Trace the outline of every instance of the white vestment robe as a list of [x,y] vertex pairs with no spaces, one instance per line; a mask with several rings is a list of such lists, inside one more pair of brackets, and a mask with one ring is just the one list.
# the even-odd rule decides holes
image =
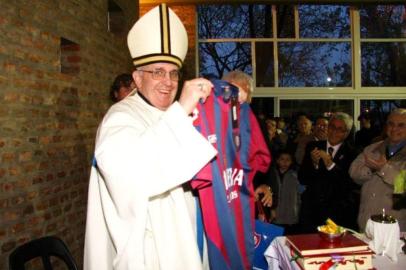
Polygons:
[[195,128],[180,104],[176,102],[169,107],[167,111],[161,111],[145,102],[137,93],[113,105],[107,113],[99,127],[96,138],[95,153],[95,161],[92,167],[89,188],[84,258],[84,270],[136,270],[140,269],[181,270],[202,270],[202,265],[197,246],[193,222],[189,213],[184,191],[181,185],[189,180],[208,162],[216,155],[216,150]]

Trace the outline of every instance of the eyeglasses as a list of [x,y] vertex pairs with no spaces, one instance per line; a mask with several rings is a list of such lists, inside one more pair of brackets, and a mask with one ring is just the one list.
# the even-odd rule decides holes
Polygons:
[[348,131],[346,129],[342,127],[338,127],[334,125],[328,125],[328,129],[332,131],[340,133],[344,133]]
[[149,70],[138,70],[140,71],[150,73],[152,74],[152,79],[157,80],[161,80],[165,79],[167,73],[169,73],[169,76],[170,80],[175,81],[179,81],[180,77],[181,76],[179,71],[177,70],[173,70],[169,72],[166,71],[161,69],[156,69],[158,70],[147,71]]

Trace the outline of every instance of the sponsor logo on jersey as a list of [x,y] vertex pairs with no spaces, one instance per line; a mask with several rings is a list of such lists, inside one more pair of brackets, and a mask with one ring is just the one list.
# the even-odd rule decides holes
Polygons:
[[215,144],[217,142],[217,138],[216,134],[211,134],[210,136],[209,134],[207,138],[210,143]]
[[239,197],[239,187],[242,186],[243,179],[244,177],[244,173],[242,169],[232,168],[228,168],[223,171],[223,178],[224,184],[226,191],[227,196],[227,200],[229,203],[233,200]]

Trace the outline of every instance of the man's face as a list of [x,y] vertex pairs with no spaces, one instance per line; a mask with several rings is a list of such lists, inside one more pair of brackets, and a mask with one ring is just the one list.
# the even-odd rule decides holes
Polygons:
[[242,103],[246,102],[248,98],[248,94],[247,91],[242,88],[239,88],[239,92],[238,99],[240,103]]
[[230,80],[229,82],[235,86],[238,87],[239,90],[238,95],[238,101],[241,103],[243,103],[247,101],[248,97],[248,91],[250,90],[246,89],[249,87],[242,87],[244,86],[240,83]]
[[119,90],[118,91],[114,93],[114,95],[117,101],[121,101],[123,99],[128,95],[130,94],[132,90],[136,87],[134,82],[131,82],[130,86],[121,86]]
[[303,117],[299,119],[297,123],[298,127],[298,129],[299,133],[304,134],[309,134],[311,130],[312,124],[310,120],[306,118]]
[[327,138],[328,120],[323,118],[318,118],[320,119],[317,119],[314,129],[314,135],[320,140],[326,140]]
[[276,132],[276,121],[272,119],[267,119],[265,123],[266,123],[267,130],[269,134],[275,134]]
[[[155,63],[140,67],[138,70],[134,71],[133,76],[139,92],[154,106],[160,110],[165,111],[173,102],[175,98],[177,92],[178,86],[178,80],[170,80],[169,72],[176,71],[179,69],[176,65],[168,63]],[[153,78],[152,71],[161,71],[166,73],[164,78]]]
[[346,128],[345,122],[342,120],[335,119],[331,119],[329,122],[328,127],[328,142],[333,146],[334,146],[341,143],[345,140],[349,133]]
[[387,121],[386,128],[386,133],[390,142],[394,144],[396,144],[406,140],[406,115],[396,115],[394,114],[389,116]]

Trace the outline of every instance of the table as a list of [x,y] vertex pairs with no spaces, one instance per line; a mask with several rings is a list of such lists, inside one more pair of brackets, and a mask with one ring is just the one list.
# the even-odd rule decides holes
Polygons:
[[[265,252],[265,256],[267,260],[268,264],[268,270],[277,270],[281,269],[286,270],[302,270],[295,261],[291,261],[290,250],[286,243],[286,237],[281,236],[275,238]],[[391,260],[384,256],[380,256],[376,255],[373,259],[373,263],[374,267],[378,270],[406,270],[406,254],[399,254],[398,261],[397,263],[392,262]]]

